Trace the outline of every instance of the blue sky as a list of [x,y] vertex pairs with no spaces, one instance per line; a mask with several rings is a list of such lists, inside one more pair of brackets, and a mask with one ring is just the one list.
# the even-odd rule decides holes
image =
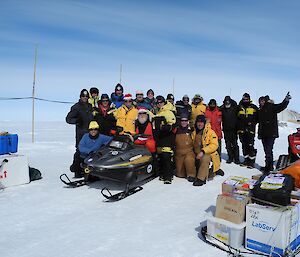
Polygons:
[[[278,103],[289,90],[293,97],[289,108],[300,111],[300,97],[297,97],[300,83],[300,41],[299,22],[300,1],[285,1],[272,0],[182,1],[29,1],[1,0],[0,5],[0,82],[1,96],[8,97],[30,96],[32,88],[34,50],[35,44],[39,44],[36,89],[37,97],[66,101],[77,101],[80,89],[97,86],[101,93],[111,93],[119,79],[119,66],[123,65],[122,83],[126,92],[134,93],[138,89],[146,90],[152,87],[156,94],[166,94],[172,92],[172,82],[175,77],[175,95],[178,100],[186,93],[191,97],[196,93],[200,93],[207,103],[211,97],[221,103],[225,95],[231,94],[234,99],[239,100],[244,92],[249,92],[255,102],[262,95],[268,94]],[[29,120],[31,116],[31,101],[0,101],[0,120],[17,119]],[[63,120],[71,105],[37,102],[37,120]]]

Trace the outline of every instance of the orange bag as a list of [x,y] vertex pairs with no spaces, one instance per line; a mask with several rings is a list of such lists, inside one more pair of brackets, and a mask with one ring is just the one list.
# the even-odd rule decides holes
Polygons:
[[300,160],[298,160],[295,162],[290,166],[286,168],[279,172],[282,174],[288,174],[292,176],[295,180],[295,187],[300,188]]

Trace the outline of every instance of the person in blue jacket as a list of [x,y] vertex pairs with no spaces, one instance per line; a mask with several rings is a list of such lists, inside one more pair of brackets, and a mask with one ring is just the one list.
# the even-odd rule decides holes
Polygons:
[[115,86],[115,93],[114,91],[111,95],[111,102],[112,102],[114,106],[112,106],[118,108],[122,106],[124,102],[124,96],[123,92],[124,92],[123,86],[119,83]]
[[87,157],[90,153],[98,150],[103,146],[108,144],[111,141],[112,137],[104,135],[99,133],[99,126],[97,122],[95,121],[91,121],[89,125],[89,133],[84,134],[84,135],[80,141],[79,144],[80,157],[83,159]]

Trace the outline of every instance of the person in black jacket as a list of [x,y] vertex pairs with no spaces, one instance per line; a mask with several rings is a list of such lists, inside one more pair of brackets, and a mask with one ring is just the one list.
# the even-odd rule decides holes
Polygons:
[[116,120],[113,114],[113,112],[114,108],[109,107],[112,105],[109,99],[109,98],[108,94],[102,94],[100,99],[98,108],[97,113],[95,117],[95,119],[100,126],[99,131],[100,129],[100,133],[104,135],[109,136],[111,135],[111,130],[116,128]]
[[288,92],[283,101],[279,104],[275,104],[270,100],[269,96],[263,96],[259,98],[258,124],[258,138],[262,140],[262,142],[265,154],[265,167],[261,167],[261,172],[268,173],[273,170],[273,148],[275,139],[279,137],[278,128],[277,114],[287,108],[289,101],[292,98]]
[[244,157],[244,162],[240,164],[249,168],[254,168],[254,165],[257,151],[254,147],[255,132],[257,121],[257,115],[258,107],[254,104],[252,102],[248,93],[245,93],[242,98],[239,104],[238,109],[237,123],[238,133],[240,140],[242,144],[242,148]]
[[80,94],[80,98],[78,102],[72,106],[70,111],[67,115],[66,118],[66,122],[69,124],[75,124],[76,126],[76,141],[75,148],[76,146],[76,151],[73,158],[73,162],[71,166],[70,165],[70,170],[75,173],[75,177],[81,177],[83,176],[82,172],[82,168],[80,166],[80,156],[78,148],[78,145],[81,139],[85,133],[88,133],[89,129],[88,131],[89,124],[93,119],[92,109],[92,105],[88,103],[89,96],[89,92],[85,89],[83,89]]
[[237,122],[238,106],[236,102],[229,96],[224,97],[223,105],[219,108],[222,113],[222,126],[228,157],[226,163],[231,163],[234,161],[235,164],[240,164],[239,155],[239,148],[237,140],[238,140],[237,131]]
[[189,121],[191,120],[192,107],[191,106],[189,103],[189,97],[186,95],[185,94],[182,98],[182,100],[176,102],[175,106],[176,108],[176,123],[179,127],[180,123],[180,118],[182,115],[187,116]]

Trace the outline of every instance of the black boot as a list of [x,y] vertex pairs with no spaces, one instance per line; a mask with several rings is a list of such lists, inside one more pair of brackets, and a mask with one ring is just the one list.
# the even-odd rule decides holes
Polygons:
[[188,176],[187,178],[188,182],[194,182],[195,181],[195,177]]
[[249,158],[247,157],[245,157],[243,162],[239,164],[241,165],[240,166],[244,167],[248,166],[249,160]]
[[219,169],[215,174],[220,176],[224,176],[225,173],[224,172],[222,169]]
[[233,162],[233,157],[230,156],[227,160],[226,163],[229,164]]
[[205,180],[203,181],[197,178],[193,183],[193,186],[202,186],[207,183],[206,182]]

